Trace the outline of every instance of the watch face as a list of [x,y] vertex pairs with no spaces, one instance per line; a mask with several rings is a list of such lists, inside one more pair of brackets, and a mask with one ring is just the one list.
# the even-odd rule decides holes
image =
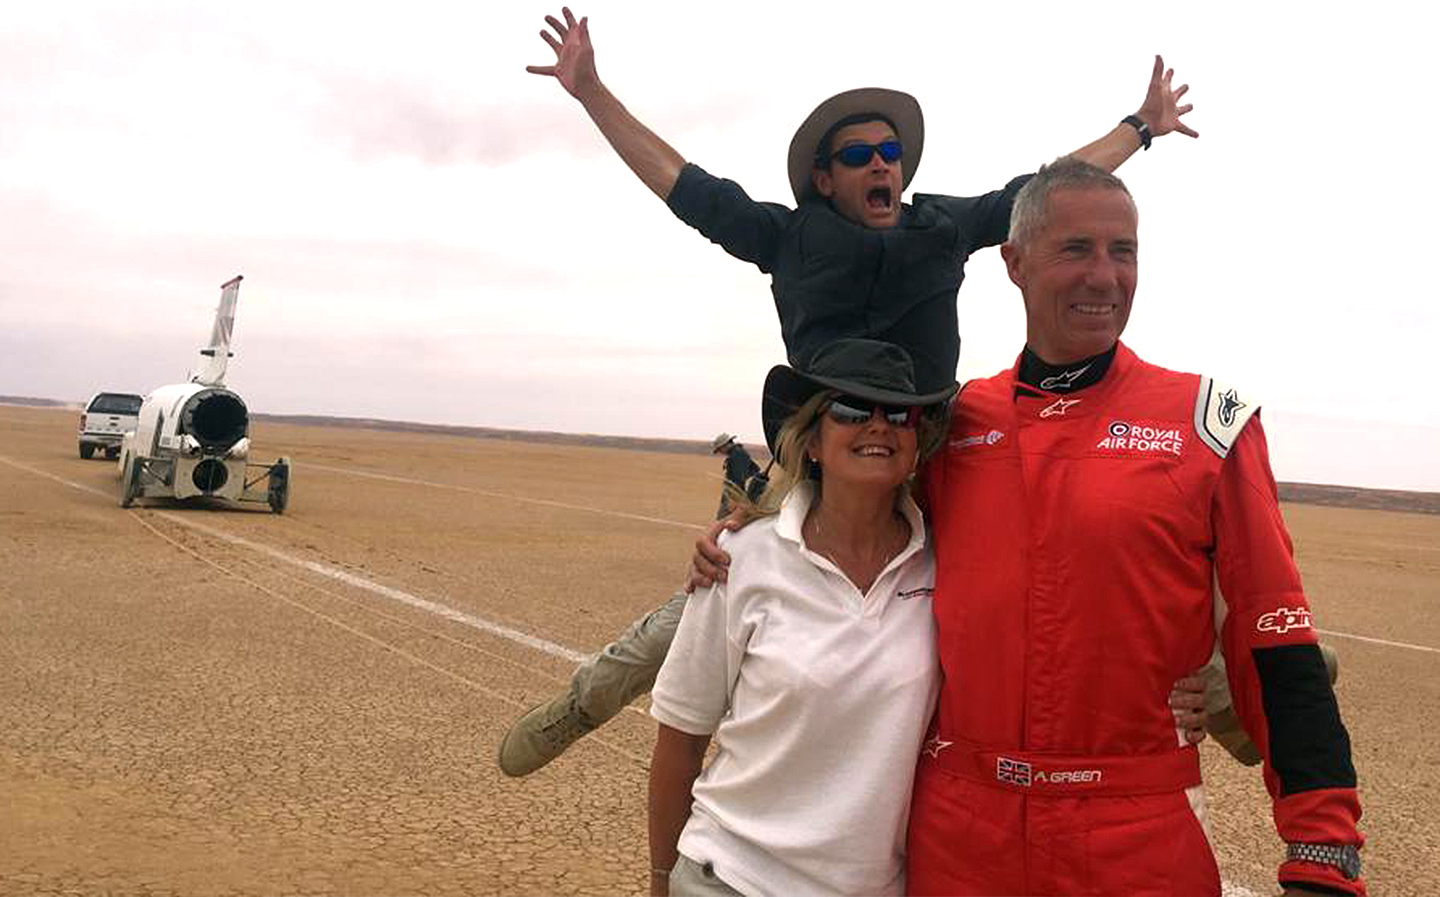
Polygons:
[[1341,861],[1339,865],[1342,872],[1347,878],[1353,880],[1359,877],[1361,865],[1358,849],[1352,845],[1347,845],[1341,849]]

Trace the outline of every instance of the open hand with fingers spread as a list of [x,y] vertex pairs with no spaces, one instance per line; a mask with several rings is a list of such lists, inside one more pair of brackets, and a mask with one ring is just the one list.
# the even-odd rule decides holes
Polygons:
[[544,17],[550,30],[540,30],[540,35],[556,54],[554,65],[531,65],[526,67],[527,72],[556,78],[568,93],[580,99],[600,84],[595,65],[593,49],[588,32],[588,18],[581,17],[578,21],[568,7],[562,7],[563,23],[553,15]]
[[1157,137],[1176,131],[1192,138],[1199,137],[1198,133],[1180,119],[1193,109],[1193,104],[1177,105],[1189,88],[1189,84],[1183,84],[1176,88],[1171,87],[1175,70],[1165,68],[1163,58],[1157,53],[1145,99],[1136,114],[1147,126],[1152,136]]

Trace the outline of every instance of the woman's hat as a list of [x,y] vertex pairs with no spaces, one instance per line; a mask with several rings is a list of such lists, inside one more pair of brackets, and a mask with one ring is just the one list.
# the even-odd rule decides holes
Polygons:
[[902,190],[908,187],[918,167],[924,140],[923,116],[917,100],[908,93],[882,88],[860,88],[843,92],[826,100],[814,109],[797,130],[789,147],[787,169],[795,200],[798,204],[815,193],[811,177],[820,141],[837,122],[852,116],[870,114],[885,118],[892,124],[903,147]]
[[838,340],[819,349],[802,370],[783,365],[774,366],[766,377],[762,400],[762,420],[767,444],[773,456],[780,428],[786,420],[818,392],[828,389],[880,404],[904,407],[934,405],[950,399],[958,389],[956,382],[936,392],[916,394],[912,360],[906,351],[895,344],[868,339],[850,338]]

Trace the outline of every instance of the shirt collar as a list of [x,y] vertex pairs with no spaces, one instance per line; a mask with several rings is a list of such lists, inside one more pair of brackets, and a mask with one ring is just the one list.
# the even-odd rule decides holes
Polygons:
[[[775,522],[775,532],[781,538],[791,542],[804,549],[802,530],[803,524],[814,501],[815,485],[813,481],[805,480],[796,484],[783,500]],[[926,536],[925,522],[922,513],[907,489],[901,496],[898,508],[910,526],[910,538],[905,548],[892,563],[904,559],[924,547]]]

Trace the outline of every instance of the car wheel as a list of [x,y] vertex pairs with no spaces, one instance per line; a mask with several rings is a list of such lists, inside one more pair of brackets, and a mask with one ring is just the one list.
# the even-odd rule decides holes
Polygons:
[[272,512],[279,514],[283,513],[288,505],[290,463],[288,458],[282,457],[270,468],[267,499]]
[[120,507],[129,508],[140,493],[139,474],[139,462],[133,455],[128,461],[122,474],[120,488]]

